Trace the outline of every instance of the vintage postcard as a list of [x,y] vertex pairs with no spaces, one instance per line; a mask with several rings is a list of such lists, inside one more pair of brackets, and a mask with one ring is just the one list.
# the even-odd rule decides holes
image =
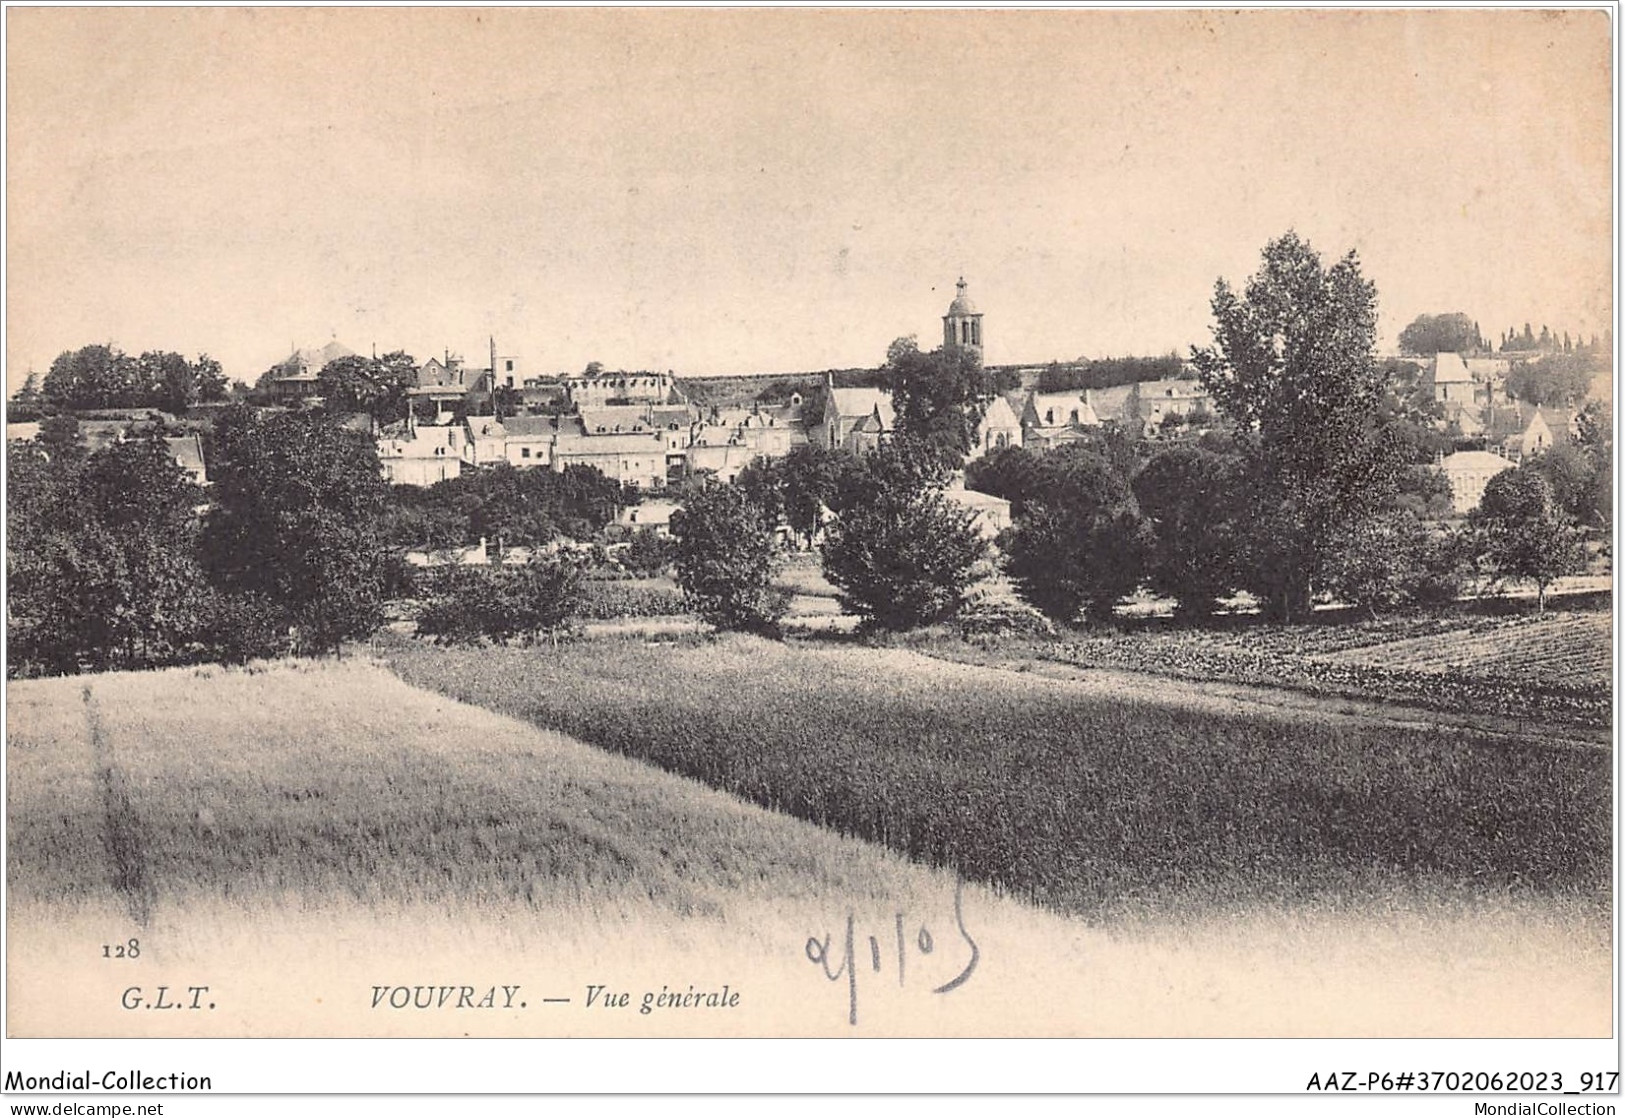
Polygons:
[[[976,10],[509,8],[11,8],[6,9],[6,1093],[725,1089],[814,1089],[1617,1094],[1613,704],[1614,26],[1612,9]],[[862,1053],[863,1074],[815,1080],[793,1045],[742,1058],[728,1042],[830,1039],[1088,1041],[1012,1080],[980,1061]],[[513,1049],[463,1045],[454,1063],[412,1055],[401,1040],[718,1040],[635,1065],[599,1048],[543,1082]],[[249,1055],[290,1040],[336,1042],[291,1083]]]

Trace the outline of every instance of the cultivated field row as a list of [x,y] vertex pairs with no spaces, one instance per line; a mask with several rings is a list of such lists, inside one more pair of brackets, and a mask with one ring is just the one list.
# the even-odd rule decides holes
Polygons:
[[1155,688],[1105,695],[1077,683],[948,663],[896,649],[784,644],[736,637],[660,643],[594,641],[545,650],[499,648],[453,651],[397,640],[385,652],[395,670],[412,682],[680,772],[770,808],[871,841],[1066,912],[1098,916],[1348,899],[1402,886],[1428,896],[1540,893],[1603,903],[1608,876],[1611,805],[1608,756],[1600,752],[1555,750],[1457,730],[1406,729],[1322,720],[1312,712],[1222,712],[1161,701]]

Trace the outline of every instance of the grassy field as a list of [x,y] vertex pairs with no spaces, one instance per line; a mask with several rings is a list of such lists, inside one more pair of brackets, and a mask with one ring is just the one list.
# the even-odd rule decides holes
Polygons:
[[397,640],[385,654],[404,679],[689,775],[754,802],[893,849],[1065,912],[1103,917],[1233,909],[1282,902],[1334,905],[1403,888],[1429,898],[1538,894],[1606,906],[1611,828],[1610,765],[1605,751],[1551,749],[1457,732],[1338,725],[1308,714],[1240,715],[1158,701],[1151,689],[1137,695],[1105,695],[1069,682],[945,663],[903,651],[725,638],[655,646],[636,642],[587,642],[544,652],[503,648],[453,652]]
[[[493,1035],[662,1035],[735,1028],[815,1035],[846,1025],[841,1001],[807,980],[804,940],[845,913],[906,911],[952,921],[954,878],[646,766],[407,685],[379,665],[293,661],[248,669],[199,668],[28,681],[8,685],[8,938],[12,1033],[34,1035],[444,1035],[446,1019],[380,1018],[367,1012],[372,981],[513,981],[578,998],[588,981],[636,986],[701,981],[793,984],[782,1014],[762,1004],[736,1026],[706,1018],[690,1025],[649,1018],[459,1018],[455,1027]],[[230,1014],[213,1019],[122,1013],[118,994],[130,984],[213,982]],[[981,892],[969,902],[989,935],[1030,927],[1032,918]],[[101,945],[139,939],[139,960],[106,960]],[[814,994],[821,1012],[794,1014]]]
[[375,665],[290,661],[259,672],[205,668],[64,678],[11,684],[8,732],[9,806],[8,876],[14,900],[71,903],[117,895],[138,924],[162,904],[240,900],[246,906],[280,898],[439,906],[462,913],[653,900],[676,914],[720,911],[715,896],[891,895],[900,889],[896,859],[747,807],[704,787],[409,687]]

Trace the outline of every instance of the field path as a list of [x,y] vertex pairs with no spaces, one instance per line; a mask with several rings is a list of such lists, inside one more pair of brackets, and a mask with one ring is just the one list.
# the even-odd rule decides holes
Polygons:
[[1301,690],[1227,681],[1190,681],[1154,672],[1112,667],[1084,667],[1036,657],[987,656],[972,650],[961,656],[935,651],[887,650],[898,655],[934,660],[973,670],[989,670],[1066,682],[1079,688],[1079,692],[1104,697],[1148,700],[1193,710],[1235,714],[1258,712],[1306,715],[1323,722],[1411,729],[1467,729],[1495,736],[1561,747],[1608,750],[1611,743],[1611,730],[1461,711],[1448,711],[1388,701],[1320,695]]

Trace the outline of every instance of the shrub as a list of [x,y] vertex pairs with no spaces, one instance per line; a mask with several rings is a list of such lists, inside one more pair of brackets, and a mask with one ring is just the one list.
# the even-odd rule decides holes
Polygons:
[[715,628],[777,635],[779,620],[788,609],[788,595],[771,586],[776,545],[773,528],[763,511],[735,485],[714,485],[694,493],[671,519],[677,542],[677,581],[693,611]]
[[864,625],[893,630],[907,630],[949,618],[957,614],[978,562],[983,559],[989,547],[973,526],[973,515],[950,504],[940,492],[882,487],[871,501],[845,506],[829,529],[823,548],[823,568],[826,578],[839,589],[842,606],[862,617]]
[[277,605],[253,594],[234,595],[216,592],[212,596],[208,622],[204,634],[208,658],[227,664],[243,664],[251,660],[274,658],[286,655],[290,650],[290,637],[285,614]]
[[1327,589],[1343,602],[1367,609],[1372,614],[1422,605],[1442,604],[1454,598],[1461,587],[1460,569],[1450,537],[1429,529],[1408,511],[1399,510],[1375,514],[1356,521],[1331,538],[1323,575]]
[[1050,637],[1056,634],[1055,626],[1042,612],[1022,602],[1003,600],[984,600],[970,603],[960,612],[958,619],[960,634],[963,638],[1012,636],[1023,637]]
[[1239,457],[1193,447],[1174,447],[1153,457],[1133,480],[1132,488],[1142,511],[1152,526],[1147,567],[1148,584],[1158,593],[1176,598],[1178,615],[1200,617],[1212,614],[1217,600],[1231,594],[1241,581],[1237,570],[1241,511],[1237,498],[1242,467]]
[[652,587],[630,586],[594,578],[582,582],[577,616],[586,619],[603,620],[626,617],[653,617],[687,613],[689,604],[681,590]]
[[440,578],[440,590],[424,607],[418,617],[418,633],[448,644],[473,644],[485,639],[503,642],[517,637],[529,642],[541,635],[559,633],[574,613],[579,600],[580,572],[573,562],[537,559],[521,567],[504,568],[461,566],[449,568]]
[[620,564],[627,570],[638,574],[653,575],[659,574],[676,561],[677,546],[674,540],[651,529],[642,529],[632,534],[627,546],[618,556]]
[[1008,540],[1008,570],[1024,600],[1058,622],[1071,623],[1084,606],[1095,620],[1109,620],[1118,601],[1138,587],[1147,547],[1144,524],[1130,508],[1102,509],[1088,513],[1076,508],[1033,505],[1015,527]]
[[1137,589],[1144,566],[1141,518],[1126,479],[1130,468],[1120,451],[1105,440],[1097,444],[1072,444],[1035,456],[1024,451],[1001,454],[998,464],[977,476],[980,484],[989,484],[1012,503],[1015,527],[1001,543],[1008,556],[1007,567],[1023,599],[1057,621],[1069,623],[1085,604],[1096,617],[1109,617],[1117,600]]

